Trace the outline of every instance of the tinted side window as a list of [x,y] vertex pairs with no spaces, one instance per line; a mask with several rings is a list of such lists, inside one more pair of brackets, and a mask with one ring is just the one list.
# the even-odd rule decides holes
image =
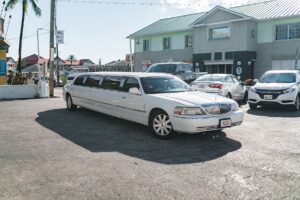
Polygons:
[[135,87],[139,89],[140,87],[138,80],[135,78],[131,78],[131,77],[127,79],[123,87],[123,91],[128,92],[129,92],[129,89]]
[[105,78],[101,85],[101,88],[105,89],[116,90],[120,90],[123,86],[124,82],[124,78],[123,77],[119,77],[109,76]]
[[176,66],[175,64],[156,64],[158,65],[154,65],[149,68],[150,69],[146,71],[150,72],[158,72],[173,73],[175,72]]
[[188,64],[184,64],[182,65],[186,73],[194,72],[193,71],[193,70],[191,66],[191,65]]
[[176,72],[178,72],[185,71],[184,67],[182,66],[184,65],[177,65]]
[[99,87],[99,84],[102,79],[102,77],[98,75],[92,75],[88,76],[85,82],[85,86],[94,87]]
[[77,86],[83,85],[83,82],[86,76],[84,75],[80,75],[82,76],[77,77],[75,81],[74,80],[74,85],[79,85]]

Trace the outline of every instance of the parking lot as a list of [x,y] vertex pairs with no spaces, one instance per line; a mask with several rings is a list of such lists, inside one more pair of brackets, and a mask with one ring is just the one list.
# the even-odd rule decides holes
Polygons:
[[[85,109],[80,108],[75,112],[70,112],[66,110],[64,101],[60,98],[0,101],[0,199],[300,199],[300,112],[296,112],[285,109],[276,109],[272,108],[250,111],[247,105],[240,106],[245,114],[244,123],[240,126],[214,133],[189,135],[181,134],[170,140],[160,140],[152,136],[147,127]],[[56,89],[56,95],[60,95],[60,90]]]

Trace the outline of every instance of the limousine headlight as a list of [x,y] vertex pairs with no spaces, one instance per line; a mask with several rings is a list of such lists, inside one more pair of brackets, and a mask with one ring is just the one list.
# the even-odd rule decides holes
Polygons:
[[174,114],[179,115],[204,115],[205,113],[201,108],[195,107],[175,107],[175,109],[173,111]]

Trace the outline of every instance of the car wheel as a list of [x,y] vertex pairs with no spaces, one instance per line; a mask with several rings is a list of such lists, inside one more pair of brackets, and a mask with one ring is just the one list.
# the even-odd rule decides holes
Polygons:
[[243,98],[242,103],[247,103],[248,99],[248,92],[246,91]]
[[293,110],[295,111],[299,111],[300,103],[299,96],[297,96],[295,102],[295,104],[293,106]]
[[230,93],[229,92],[226,96],[227,98],[232,99],[232,97]]
[[150,123],[149,124],[153,134],[157,137],[161,139],[169,139],[174,136],[175,133],[169,117],[164,111],[160,110],[158,110],[151,114],[150,121]]
[[255,110],[257,107],[257,105],[255,104],[249,103],[249,106],[251,110]]
[[77,107],[78,106],[74,105],[72,99],[70,95],[67,95],[66,100],[67,109],[70,111],[75,111]]

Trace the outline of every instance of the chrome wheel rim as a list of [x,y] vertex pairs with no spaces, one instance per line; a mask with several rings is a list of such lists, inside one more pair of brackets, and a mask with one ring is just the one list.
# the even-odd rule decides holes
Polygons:
[[72,102],[70,97],[67,97],[67,105],[68,109],[70,109],[72,105]]
[[299,97],[297,97],[296,100],[296,107],[298,110],[300,105],[299,98]]
[[161,136],[165,136],[169,135],[172,131],[172,127],[171,122],[169,118],[166,114],[160,114],[156,115],[153,121],[153,126],[155,133]]

